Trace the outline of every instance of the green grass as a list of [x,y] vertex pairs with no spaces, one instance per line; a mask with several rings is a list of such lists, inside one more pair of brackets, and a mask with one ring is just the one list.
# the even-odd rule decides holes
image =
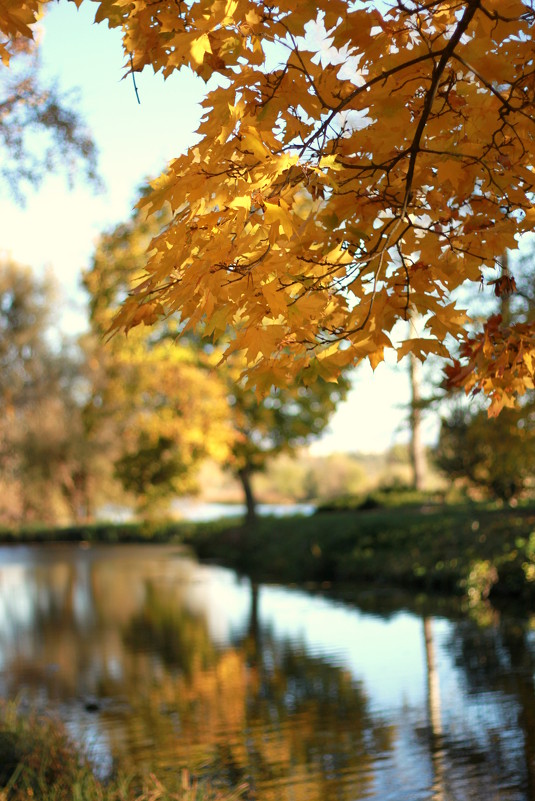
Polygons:
[[243,796],[244,786],[232,792],[222,793],[204,783],[195,782],[186,770],[177,771],[176,776],[163,782],[153,775],[120,775],[105,783],[96,778],[90,766],[69,740],[61,724],[43,717],[21,715],[14,704],[6,704],[0,707],[0,801],[93,801],[234,801]]
[[56,527],[43,524],[37,524],[18,528],[0,527],[0,544],[26,544],[60,542],[84,542],[108,544],[129,543],[179,543],[192,537],[198,529],[216,529],[228,527],[225,521],[205,523],[195,523],[180,521],[168,522],[129,522],[125,523],[101,522]]
[[423,510],[409,506],[356,512],[333,512],[305,518],[261,519],[253,530],[235,528],[224,531],[197,530],[186,539],[201,558],[222,562],[245,572],[257,579],[287,582],[368,582],[399,585],[429,592],[465,594],[475,601],[490,595],[514,596],[523,599],[535,595],[535,508],[497,509],[474,506],[453,507],[433,506]]
[[86,541],[96,543],[142,542],[187,544],[202,558],[225,564],[260,581],[275,581],[287,583],[322,582],[368,582],[401,586],[420,591],[464,595],[475,601],[490,597],[507,596],[522,600],[535,598],[535,506],[497,508],[487,505],[415,504],[409,501],[406,505],[320,513],[309,517],[261,518],[255,528],[247,529],[238,521],[225,519],[208,523],[175,522],[166,524],[99,524],[52,529],[44,527],[0,532],[0,542]]

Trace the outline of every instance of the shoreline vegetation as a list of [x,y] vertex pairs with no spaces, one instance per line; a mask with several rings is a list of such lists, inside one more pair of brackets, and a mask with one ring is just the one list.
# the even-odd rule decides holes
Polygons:
[[411,501],[400,504],[396,498],[385,500],[371,496],[356,508],[329,508],[309,516],[261,517],[251,527],[234,517],[207,522],[182,521],[142,523],[97,523],[56,528],[41,526],[16,529],[0,528],[0,544],[20,544],[66,542],[90,544],[151,543],[181,544],[191,549],[199,559],[218,563],[234,569],[255,581],[297,584],[362,583],[465,598],[471,603],[508,598],[523,602],[535,598],[535,504],[497,507],[486,504],[466,504],[452,505]]
[[205,783],[196,781],[186,769],[180,769],[172,776],[167,775],[164,781],[154,775],[117,774],[105,781],[98,779],[92,767],[72,742],[60,722],[45,716],[27,715],[20,711],[16,703],[0,704],[0,801],[27,801],[32,798],[41,801],[237,801],[243,797],[246,787],[240,786],[232,791],[221,791]]

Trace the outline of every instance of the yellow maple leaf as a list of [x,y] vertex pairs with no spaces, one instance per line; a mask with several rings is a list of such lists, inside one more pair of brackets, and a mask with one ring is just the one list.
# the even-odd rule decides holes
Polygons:
[[208,34],[205,33],[191,42],[190,52],[192,57],[196,64],[201,65],[204,60],[205,53],[212,53],[212,50]]
[[[264,220],[267,225],[278,225],[286,237],[290,238],[293,234],[293,225],[290,213],[280,205],[266,201],[264,204]],[[277,228],[277,234],[280,229]]]
[[275,279],[261,286],[261,290],[271,311],[275,317],[287,314],[287,304],[285,300],[285,293],[279,285],[277,280]]

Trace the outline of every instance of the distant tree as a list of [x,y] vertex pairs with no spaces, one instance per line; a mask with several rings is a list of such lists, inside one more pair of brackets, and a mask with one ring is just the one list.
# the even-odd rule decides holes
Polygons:
[[0,515],[4,522],[54,522],[92,518],[95,504],[109,478],[103,441],[95,439],[88,427],[84,412],[89,380],[85,355],[77,345],[64,342],[52,323],[54,308],[54,290],[51,280],[36,278],[29,269],[11,262],[0,264],[0,481],[2,485]]
[[26,419],[34,404],[42,401],[41,388],[46,377],[45,356],[47,349],[45,331],[49,324],[51,286],[49,281],[34,281],[31,271],[12,262],[6,262],[0,265],[0,476],[2,487],[0,495],[0,517],[6,522],[13,522],[21,518],[23,511],[18,457],[14,446],[14,439],[19,433],[22,419]]
[[232,449],[231,467],[241,482],[246,502],[248,522],[254,522],[256,515],[256,501],[251,480],[254,473],[265,469],[269,460],[279,453],[292,453],[323,432],[339,402],[345,397],[349,387],[349,380],[342,376],[337,383],[330,383],[320,378],[310,388],[299,383],[286,389],[272,388],[268,395],[258,399],[250,389],[243,388],[238,380],[229,382],[229,401],[232,412],[232,422],[236,435]]
[[139,511],[151,515],[166,507],[172,498],[195,491],[197,472],[203,460],[210,457],[220,461],[226,457],[231,436],[224,388],[211,368],[213,364],[185,345],[177,346],[170,337],[159,342],[137,335],[132,337],[118,337],[103,347],[101,357],[102,385],[90,401],[94,419],[113,428],[116,444],[114,461],[116,474],[125,489],[135,498]]
[[489,420],[484,410],[474,411],[457,409],[442,421],[435,457],[437,466],[451,479],[457,480],[469,487],[478,488],[486,497],[509,501],[519,495],[535,475],[535,414],[531,405],[522,409],[504,409],[497,419]]
[[[426,462],[422,428],[423,418],[423,406],[421,386],[422,382],[421,373],[421,364],[412,351],[409,355],[409,376],[410,396],[408,417],[410,438],[409,443],[409,452],[412,476],[412,485],[415,491],[423,490],[426,473]],[[418,328],[416,319],[411,315],[410,324],[410,337],[415,339],[418,335]]]
[[322,503],[329,502],[344,497],[356,497],[366,486],[369,479],[363,466],[355,456],[347,453],[334,453],[327,456],[313,458],[309,460],[307,474],[305,482],[306,494],[306,500],[318,501]]
[[49,351],[47,335],[51,322],[53,285],[50,278],[37,279],[29,268],[17,264],[11,261],[0,262],[0,403],[3,408],[4,417],[9,417],[15,408],[19,409],[34,400],[42,384],[46,369],[45,358]]
[[21,201],[28,187],[39,185],[47,172],[56,171],[65,173],[70,183],[81,170],[94,185],[99,184],[96,165],[97,153],[95,144],[79,112],[75,107],[74,99],[63,96],[56,86],[43,81],[37,44],[18,40],[10,61],[10,69],[1,69],[0,77],[0,183],[16,200]]
[[232,434],[229,425],[225,388],[214,369],[217,361],[214,354],[198,349],[196,343],[185,341],[175,344],[177,324],[174,320],[152,331],[146,328],[134,331],[127,337],[120,335],[103,341],[118,303],[135,284],[145,259],[145,250],[154,230],[154,221],[143,222],[136,216],[133,221],[118,226],[99,238],[90,269],[84,273],[84,285],[89,295],[90,323],[98,351],[99,379],[95,384],[88,408],[96,426],[113,427],[116,444],[114,457],[115,473],[143,514],[153,514],[167,505],[171,498],[196,490],[196,475],[202,461],[210,456],[220,462],[226,458]]
[[68,387],[50,382],[44,399],[39,406],[17,420],[17,424],[10,438],[10,444],[15,461],[17,482],[21,503],[21,516],[24,522],[85,522],[94,518],[97,496],[106,498],[106,494],[98,492],[111,477],[104,461],[105,455],[95,442],[87,437],[81,408],[73,399]]
[[[144,382],[151,381],[150,372],[158,370],[158,353],[166,353],[168,360],[174,351],[176,360],[187,358],[203,372],[204,390],[199,382],[197,400],[192,399],[182,417],[191,420],[190,431],[195,431],[194,418],[211,392],[225,397],[226,414],[230,428],[230,451],[219,450],[219,455],[240,480],[244,491],[248,519],[252,521],[256,515],[256,505],[251,478],[254,473],[264,468],[268,459],[279,453],[293,451],[324,430],[337,404],[344,396],[349,386],[348,379],[342,376],[336,384],[319,378],[308,388],[298,382],[287,388],[273,388],[260,399],[240,381],[242,361],[238,366],[232,361],[221,363],[221,350],[193,335],[183,335],[179,345],[174,341],[183,326],[172,317],[153,327],[143,327],[130,332],[126,340],[120,333],[111,339],[104,355],[113,371],[134,343],[145,355],[140,364],[138,395]],[[91,268],[85,273],[84,282],[89,294],[91,323],[95,332],[102,334],[107,331],[120,303],[129,292],[134,291],[144,271],[150,241],[164,229],[170,218],[165,211],[146,219],[137,211],[127,223],[119,225],[99,240]],[[153,478],[146,484],[154,487],[158,477],[165,475],[174,467],[185,477],[186,473],[180,451],[172,453],[172,440],[163,432],[162,440],[141,443],[136,470],[132,473],[136,459],[132,453],[118,465],[122,475],[126,467],[137,482],[144,476],[149,479],[150,453],[156,459],[156,449],[162,449],[162,474],[157,468]],[[198,456],[217,455],[216,448],[207,448],[214,426],[220,432],[225,430],[224,421],[216,416],[214,409],[223,409],[212,401],[210,420],[205,420],[201,427],[205,447],[198,450]],[[174,388],[173,403],[180,405],[188,391],[188,384],[184,382]],[[139,397],[146,403],[148,396],[146,392]],[[154,390],[158,390],[158,381],[153,379]],[[176,439],[175,448],[181,444]]]

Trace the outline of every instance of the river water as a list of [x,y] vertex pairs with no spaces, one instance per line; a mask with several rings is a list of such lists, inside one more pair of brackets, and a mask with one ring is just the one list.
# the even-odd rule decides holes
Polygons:
[[265,801],[472,801],[533,801],[535,797],[535,633],[530,621],[493,615],[484,627],[467,618],[452,619],[432,613],[422,616],[394,606],[390,597],[362,596],[358,606],[295,588],[253,585],[226,569],[200,565],[171,546],[80,547],[73,545],[0,548],[0,695],[60,716],[103,778],[118,766],[156,771],[162,777],[185,766],[225,787],[248,784],[243,797]]

